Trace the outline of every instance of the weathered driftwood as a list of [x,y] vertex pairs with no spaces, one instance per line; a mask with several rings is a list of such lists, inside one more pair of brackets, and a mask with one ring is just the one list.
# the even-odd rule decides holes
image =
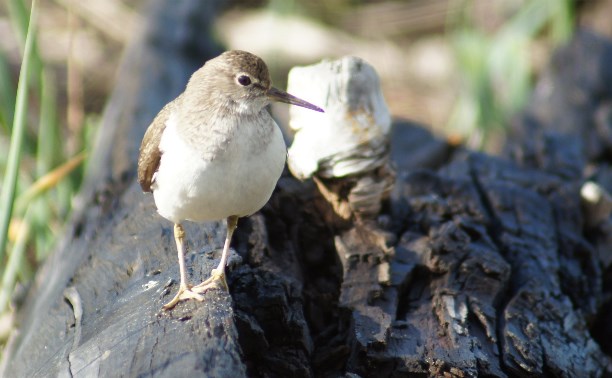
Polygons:
[[[610,295],[611,227],[609,218],[587,228],[580,202],[580,189],[585,176],[611,191],[612,174],[605,162],[611,155],[609,105],[612,101],[612,45],[593,36],[581,34],[555,58],[548,80],[556,91],[537,91],[531,110],[515,124],[516,136],[508,143],[509,158],[497,158],[449,147],[414,125],[397,122],[392,132],[391,156],[399,173],[394,192],[372,224],[340,220],[312,182],[302,183],[285,175],[268,205],[259,213],[240,222],[233,244],[236,253],[227,276],[231,294],[212,290],[204,303],[184,302],[168,313],[159,311],[176,284],[178,273],[170,224],[156,215],[152,198],[141,193],[134,181],[136,153],[143,131],[161,106],[181,90],[188,76],[213,52],[202,45],[211,14],[200,1],[158,2],[145,37],[128,51],[118,86],[104,119],[110,154],[94,160],[93,196],[84,196],[84,207],[61,246],[41,271],[21,313],[20,333],[13,339],[5,376],[344,376],[531,376],[599,376],[611,373],[612,336]],[[195,282],[204,278],[213,267],[225,232],[221,223],[189,226],[188,266]],[[359,272],[350,283],[342,280],[345,271]]]
[[287,164],[292,174],[300,179],[313,178],[320,191],[331,204],[336,213],[343,219],[376,217],[380,213],[382,200],[387,198],[394,181],[394,172],[389,163],[389,135],[391,127],[391,118],[383,96],[378,75],[371,65],[357,57],[344,57],[337,60],[326,60],[311,66],[293,68],[289,73],[288,90],[303,98],[307,98],[325,108],[325,112],[312,115],[295,106],[291,108],[290,127],[296,132],[288,154]]

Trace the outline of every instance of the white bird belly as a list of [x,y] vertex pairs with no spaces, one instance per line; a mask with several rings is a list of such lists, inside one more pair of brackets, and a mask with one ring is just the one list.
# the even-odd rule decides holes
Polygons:
[[269,138],[269,143],[256,155],[246,146],[253,142],[256,124],[241,128],[229,142],[225,151],[210,162],[204,159],[201,153],[182,140],[177,133],[174,122],[169,122],[164,132],[160,145],[162,155],[159,168],[152,186],[155,201],[159,214],[175,223],[187,220],[199,222],[223,219],[235,215],[240,217],[250,215],[262,208],[269,199],[283,170],[286,157],[286,147],[279,127],[275,123]]

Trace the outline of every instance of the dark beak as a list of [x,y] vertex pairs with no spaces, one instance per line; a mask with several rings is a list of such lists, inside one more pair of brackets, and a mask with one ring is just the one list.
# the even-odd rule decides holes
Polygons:
[[316,111],[320,112],[324,112],[324,110],[308,102],[298,98],[288,93],[273,87],[271,87],[267,92],[268,98],[272,101],[276,101],[290,104],[310,109]]

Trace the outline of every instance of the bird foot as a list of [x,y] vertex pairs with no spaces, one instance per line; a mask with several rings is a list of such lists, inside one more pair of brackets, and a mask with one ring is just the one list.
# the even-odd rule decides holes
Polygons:
[[164,305],[163,306],[163,310],[169,310],[176,306],[179,302],[191,299],[194,299],[200,302],[204,300],[204,297],[196,292],[191,288],[181,285],[178,292],[172,300]]
[[215,287],[219,284],[229,293],[229,289],[226,281],[225,276],[224,270],[213,269],[209,278],[203,282],[193,287],[192,290],[196,293],[202,294],[208,290]]

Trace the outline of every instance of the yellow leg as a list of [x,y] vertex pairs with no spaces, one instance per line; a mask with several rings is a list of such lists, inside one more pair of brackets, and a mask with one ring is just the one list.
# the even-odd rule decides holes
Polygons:
[[236,216],[231,216],[227,218],[227,233],[223,251],[222,253],[221,260],[217,268],[211,271],[211,277],[198,285],[194,286],[192,290],[197,293],[203,293],[217,284],[220,283],[227,292],[229,289],[225,277],[225,267],[227,263],[232,236],[237,225],[238,217]]
[[184,251],[184,242],[185,232],[181,224],[179,223],[174,225],[174,236],[178,252],[178,256],[180,273],[180,282],[179,291],[172,300],[164,305],[162,309],[167,310],[172,309],[176,304],[183,300],[194,299],[199,301],[203,301],[204,297],[191,290],[190,285],[188,285],[186,273]]

